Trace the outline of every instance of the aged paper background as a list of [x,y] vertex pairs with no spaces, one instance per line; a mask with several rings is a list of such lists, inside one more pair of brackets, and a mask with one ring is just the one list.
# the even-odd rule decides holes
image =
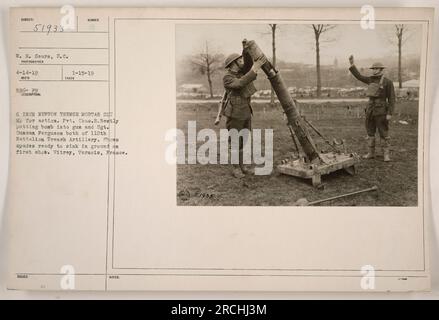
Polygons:
[[[296,208],[259,208],[250,214],[243,208],[232,208],[225,213],[221,208],[200,208],[176,208],[175,203],[175,169],[163,163],[163,154],[159,152],[151,154],[150,150],[163,150],[166,145],[163,138],[164,132],[175,125],[175,97],[168,92],[174,92],[174,22],[116,20],[111,29],[118,40],[109,43],[116,48],[117,57],[111,56],[117,76],[110,100],[120,122],[116,133],[131,156],[110,163],[110,171],[116,169],[110,185],[114,186],[108,222],[106,209],[107,161],[98,160],[53,162],[48,166],[47,161],[22,163],[17,159],[11,160],[12,172],[15,166],[29,170],[20,171],[12,180],[12,188],[21,191],[12,195],[11,202],[17,212],[28,212],[28,203],[18,200],[24,198],[32,199],[32,211],[40,214],[26,217],[26,223],[19,219],[13,222],[20,224],[21,231],[14,240],[19,248],[11,260],[19,266],[28,265],[33,273],[59,273],[59,266],[67,263],[78,266],[78,285],[83,289],[102,287],[106,274],[118,274],[117,269],[123,268],[127,274],[139,274],[136,268],[148,270],[148,274],[160,273],[159,268],[169,269],[187,267],[189,271],[179,270],[179,274],[193,274],[193,269],[220,269],[228,275],[238,274],[255,276],[252,280],[243,276],[242,281],[215,280],[199,281],[197,276],[188,277],[162,276],[158,282],[154,276],[133,276],[126,275],[122,286],[111,280],[109,289],[227,289],[260,290],[264,289],[279,290],[334,290],[334,284],[340,281],[339,277],[325,279],[321,275],[340,276],[350,275],[354,280],[345,282],[337,288],[344,290],[358,290],[359,266],[366,264],[376,265],[378,270],[407,270],[401,273],[393,271],[381,271],[383,288],[388,286],[403,291],[405,286],[392,281],[392,276],[416,275],[428,265],[428,260],[424,259],[424,236],[418,233],[424,222],[417,208],[384,208],[372,211],[367,208],[304,208],[300,211]],[[132,61],[142,61],[147,53],[156,64],[142,64],[153,77],[145,77],[136,71],[139,66]],[[166,114],[146,127],[133,126],[132,119],[146,119],[152,114]],[[307,275],[318,275],[325,280],[315,282],[302,278],[304,270],[312,270]],[[428,209],[423,188],[419,188],[420,209]],[[42,240],[27,254],[28,239],[33,237]],[[56,190],[63,198],[47,200],[46,190]],[[108,101],[98,100],[93,105],[107,111]],[[58,279],[44,281],[50,290],[57,286]],[[61,227],[55,231],[49,226],[40,225],[43,220]],[[130,10],[118,10],[118,16],[131,16]],[[114,244],[106,258],[108,230],[109,242]],[[140,44],[135,35],[138,31],[146,38]],[[271,269],[271,278],[256,276],[265,274],[264,269]],[[239,17],[243,13],[227,12],[227,17]],[[71,104],[59,104],[57,108],[73,109]],[[425,288],[426,283],[414,281],[416,287]],[[56,244],[59,248],[53,247],[53,239],[64,239]],[[219,271],[203,270],[203,276]],[[86,98],[78,94],[76,104]],[[78,229],[84,237],[77,242]],[[168,11],[172,17],[183,13]],[[293,265],[298,271],[284,270]],[[33,170],[42,166],[49,171]],[[324,265],[324,271],[312,271]],[[41,278],[35,278],[35,285],[41,283]],[[254,11],[248,11],[245,15],[250,17]],[[199,17],[205,19],[208,15],[201,13]],[[388,260],[389,251],[395,256]],[[56,185],[49,185],[49,181],[56,181]],[[329,245],[333,250],[322,250]],[[150,16],[146,11],[142,18]],[[107,223],[113,226],[107,230]]]

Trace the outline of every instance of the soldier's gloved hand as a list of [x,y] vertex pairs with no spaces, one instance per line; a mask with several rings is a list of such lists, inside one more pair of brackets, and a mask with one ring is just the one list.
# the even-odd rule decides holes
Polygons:
[[351,66],[354,65],[354,56],[352,55],[349,56],[349,61]]
[[389,121],[391,120],[392,116],[393,115],[387,114],[386,116],[386,120]]

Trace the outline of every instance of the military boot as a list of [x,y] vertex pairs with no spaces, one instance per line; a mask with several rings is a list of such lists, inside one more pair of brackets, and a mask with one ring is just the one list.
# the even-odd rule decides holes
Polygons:
[[255,171],[253,167],[249,166],[241,165],[240,166],[242,173],[249,175],[254,175]]
[[243,150],[240,150],[239,153],[239,167],[241,168],[241,172],[244,174],[248,174],[251,175],[255,173],[255,170],[249,165],[245,165],[244,162],[244,154]]
[[389,138],[385,138],[384,140],[383,138],[383,144],[382,149],[383,147],[383,152],[384,162],[389,162],[391,161],[390,156],[390,140]]
[[368,142],[368,153],[364,155],[363,154],[363,159],[371,159],[375,158],[375,137],[369,137],[367,138]]
[[241,169],[242,168],[238,165],[233,165],[232,174],[235,178],[240,179],[244,177],[245,175]]
[[252,168],[252,166],[244,164],[244,150],[242,147],[239,151],[239,166],[241,170],[242,173],[248,175],[253,175],[254,173],[254,168]]

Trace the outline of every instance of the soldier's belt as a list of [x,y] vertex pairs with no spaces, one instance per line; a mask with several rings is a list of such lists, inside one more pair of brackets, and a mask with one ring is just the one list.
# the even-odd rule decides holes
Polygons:
[[380,99],[372,99],[372,97],[369,101],[369,104],[372,106],[386,106],[387,104],[386,100]]

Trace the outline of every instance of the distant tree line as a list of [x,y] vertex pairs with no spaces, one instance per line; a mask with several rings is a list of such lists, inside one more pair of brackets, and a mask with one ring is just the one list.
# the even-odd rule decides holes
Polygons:
[[[330,33],[336,26],[327,24],[314,24],[310,26],[314,38],[315,48],[315,66],[298,63],[291,63],[278,60],[276,56],[276,48],[277,44],[276,34],[280,27],[276,24],[269,24],[272,43],[272,64],[280,71],[287,85],[298,87],[315,87],[317,97],[321,97],[322,87],[349,87],[362,85],[346,71],[347,67],[340,68],[336,65],[321,65],[321,43],[334,41],[327,37],[323,38],[326,33]],[[219,94],[223,91],[222,78],[225,72],[223,65],[225,54],[213,51],[206,40],[202,50],[198,54],[191,56],[180,62],[177,72],[177,86],[186,83],[201,83],[205,84],[211,97]],[[404,58],[402,49],[407,37],[407,25],[400,24],[395,26],[396,41],[390,40],[396,44],[397,59],[389,58],[381,60],[388,67],[386,71],[390,78],[398,82],[401,89],[403,81],[419,76],[420,64],[419,57],[408,57]],[[274,93],[267,79],[263,77],[258,77],[256,84],[258,88],[264,90],[271,89],[271,103],[274,104]],[[373,61],[365,61],[363,67],[368,67]],[[362,61],[357,61],[358,66],[362,67]],[[311,72],[313,67],[316,72]]]

